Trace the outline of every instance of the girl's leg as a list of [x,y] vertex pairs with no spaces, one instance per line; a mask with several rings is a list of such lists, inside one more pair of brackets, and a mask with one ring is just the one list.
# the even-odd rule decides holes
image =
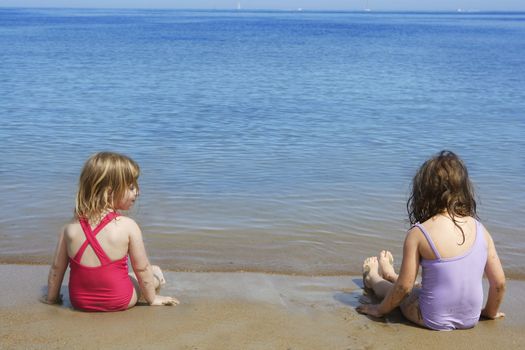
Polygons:
[[[142,295],[139,283],[137,278],[134,272],[129,272],[129,276],[133,284],[134,288],[133,295],[127,308],[133,307],[138,301],[145,302],[143,298],[141,299]],[[157,295],[160,290],[166,283],[164,276],[160,267],[156,265],[151,266],[154,278],[154,286]]]
[[384,279],[379,273],[379,263],[377,257],[370,257],[364,260],[363,267],[363,281],[365,288],[372,289],[374,293],[378,298],[382,300],[388,293],[394,284]]
[[139,284],[134,273],[130,273],[128,274],[132,282],[134,288],[133,289],[133,294],[131,299],[128,305],[128,309],[136,305],[136,304],[140,298],[141,294]]
[[400,306],[400,308],[403,314],[407,319],[416,324],[423,327],[426,327],[423,320],[420,309],[419,304],[419,296],[421,289],[414,287],[411,292],[403,301]]
[[[382,250],[378,256],[379,268],[379,274],[386,280],[395,283],[398,278],[398,274],[395,272],[393,264],[393,256],[390,251]],[[415,282],[414,286],[421,289],[421,285],[419,282]]]
[[158,294],[160,290],[166,283],[166,281],[162,272],[162,271],[159,266],[155,265],[152,265],[152,270],[155,280],[155,289],[157,294]]
[[386,280],[395,283],[398,278],[398,274],[395,272],[393,264],[394,259],[392,254],[390,251],[382,250],[378,256],[379,270],[379,274]]
[[[159,292],[160,288],[162,288],[166,283],[166,281],[162,272],[162,271],[159,266],[155,265],[151,265],[151,267],[154,279],[154,286],[157,293]],[[140,294],[140,290],[137,277],[136,276],[134,272],[129,272],[128,274],[136,288],[139,288],[137,292]]]
[[[393,283],[384,279],[379,273],[379,262],[377,257],[368,257],[363,264],[363,280],[366,288],[372,289],[377,297],[382,300],[387,294],[393,286]],[[425,327],[421,314],[419,306],[419,297],[420,289],[415,287],[414,287],[411,292],[403,301],[400,306],[400,308],[404,316],[410,321],[420,326]]]

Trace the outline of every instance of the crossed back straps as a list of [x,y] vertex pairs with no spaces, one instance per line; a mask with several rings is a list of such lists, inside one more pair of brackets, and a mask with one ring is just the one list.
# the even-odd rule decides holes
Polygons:
[[92,230],[87,220],[81,218],[79,221],[85,235],[86,239],[78,251],[73,260],[79,261],[88,245],[90,245],[100,261],[101,265],[105,265],[112,262],[102,248],[95,236],[110,222],[120,214],[114,212],[110,212],[99,223],[94,230]]

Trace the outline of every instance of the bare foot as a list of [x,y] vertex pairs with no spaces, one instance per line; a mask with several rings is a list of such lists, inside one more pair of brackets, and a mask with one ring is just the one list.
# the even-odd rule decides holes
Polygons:
[[398,277],[398,276],[394,269],[393,262],[393,256],[390,251],[382,250],[379,255],[378,260],[379,266],[378,270],[380,275],[386,280],[395,283]]
[[373,257],[366,258],[363,263],[362,272],[363,270],[363,285],[365,290],[367,291],[371,291],[372,289],[371,285],[372,277],[375,275],[379,276],[378,268],[379,266],[377,257],[373,256]]
[[162,287],[166,284],[166,281],[162,272],[162,271],[159,266],[155,265],[152,265],[152,271],[154,276],[158,281],[159,285],[156,288],[156,292],[158,293]]

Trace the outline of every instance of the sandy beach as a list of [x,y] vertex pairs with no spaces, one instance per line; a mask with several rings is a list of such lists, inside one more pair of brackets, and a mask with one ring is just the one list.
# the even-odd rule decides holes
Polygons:
[[439,349],[448,348],[465,349],[522,348],[525,343],[525,303],[522,297],[525,291],[525,282],[509,280],[507,295],[502,308],[508,317],[497,321],[482,321],[473,329],[464,331],[438,332],[419,328],[406,322],[398,311],[380,321],[356,313],[355,306],[362,300],[370,300],[362,293],[360,276],[330,276],[312,277],[255,273],[208,273],[166,272],[168,282],[163,294],[177,296],[182,303],[175,307],[154,307],[138,306],[125,312],[109,313],[84,313],[73,310],[69,302],[65,283],[63,289],[64,305],[51,306],[40,303],[37,298],[45,291],[48,266],[36,265],[0,265],[1,286],[0,311],[0,341],[3,349],[50,349],[61,348],[148,349],[351,349]]

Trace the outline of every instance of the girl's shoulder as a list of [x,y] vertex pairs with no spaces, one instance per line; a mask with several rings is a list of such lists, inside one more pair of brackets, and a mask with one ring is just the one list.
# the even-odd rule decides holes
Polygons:
[[[138,224],[132,218],[122,215],[118,215],[110,222],[107,224],[113,226],[112,229],[121,230],[121,229],[126,230],[134,230],[138,228]],[[73,218],[63,226],[63,231],[66,235],[82,231],[82,227],[78,218]]]
[[126,232],[127,237],[134,239],[142,239],[142,234],[141,230],[139,226],[134,219],[123,215],[120,215],[113,220],[113,224],[120,233]]
[[123,215],[119,215],[115,217],[116,218],[112,221],[118,224],[127,225],[137,225],[136,221],[133,219],[127,216]]
[[136,222],[133,219],[127,216],[121,214],[117,214],[119,215],[115,216],[114,221],[119,222],[127,223],[134,222]]
[[[406,236],[411,236],[421,240],[422,241],[427,241],[426,235],[432,238],[436,235],[441,236],[446,232],[454,233],[456,227],[453,221],[447,216],[442,214],[438,214],[421,223],[414,224],[408,231]],[[471,227],[475,230],[477,220],[470,216],[456,218],[461,227]],[[481,223],[481,228],[485,231],[483,226]]]
[[[455,226],[454,222],[451,217],[445,214],[438,214],[419,224],[427,229],[431,229],[436,228],[442,229],[446,227],[451,228]],[[471,216],[465,216],[461,217],[455,217],[456,222],[461,226],[466,225],[474,225],[477,220]]]
[[140,229],[138,225],[135,220],[127,216],[122,215],[118,215],[113,221],[113,224],[116,228],[121,229],[128,231],[134,231],[139,230],[140,232]]
[[71,237],[76,233],[80,231],[81,231],[81,226],[77,218],[71,218],[69,221],[64,224],[62,230],[63,234],[67,236],[67,237]]

